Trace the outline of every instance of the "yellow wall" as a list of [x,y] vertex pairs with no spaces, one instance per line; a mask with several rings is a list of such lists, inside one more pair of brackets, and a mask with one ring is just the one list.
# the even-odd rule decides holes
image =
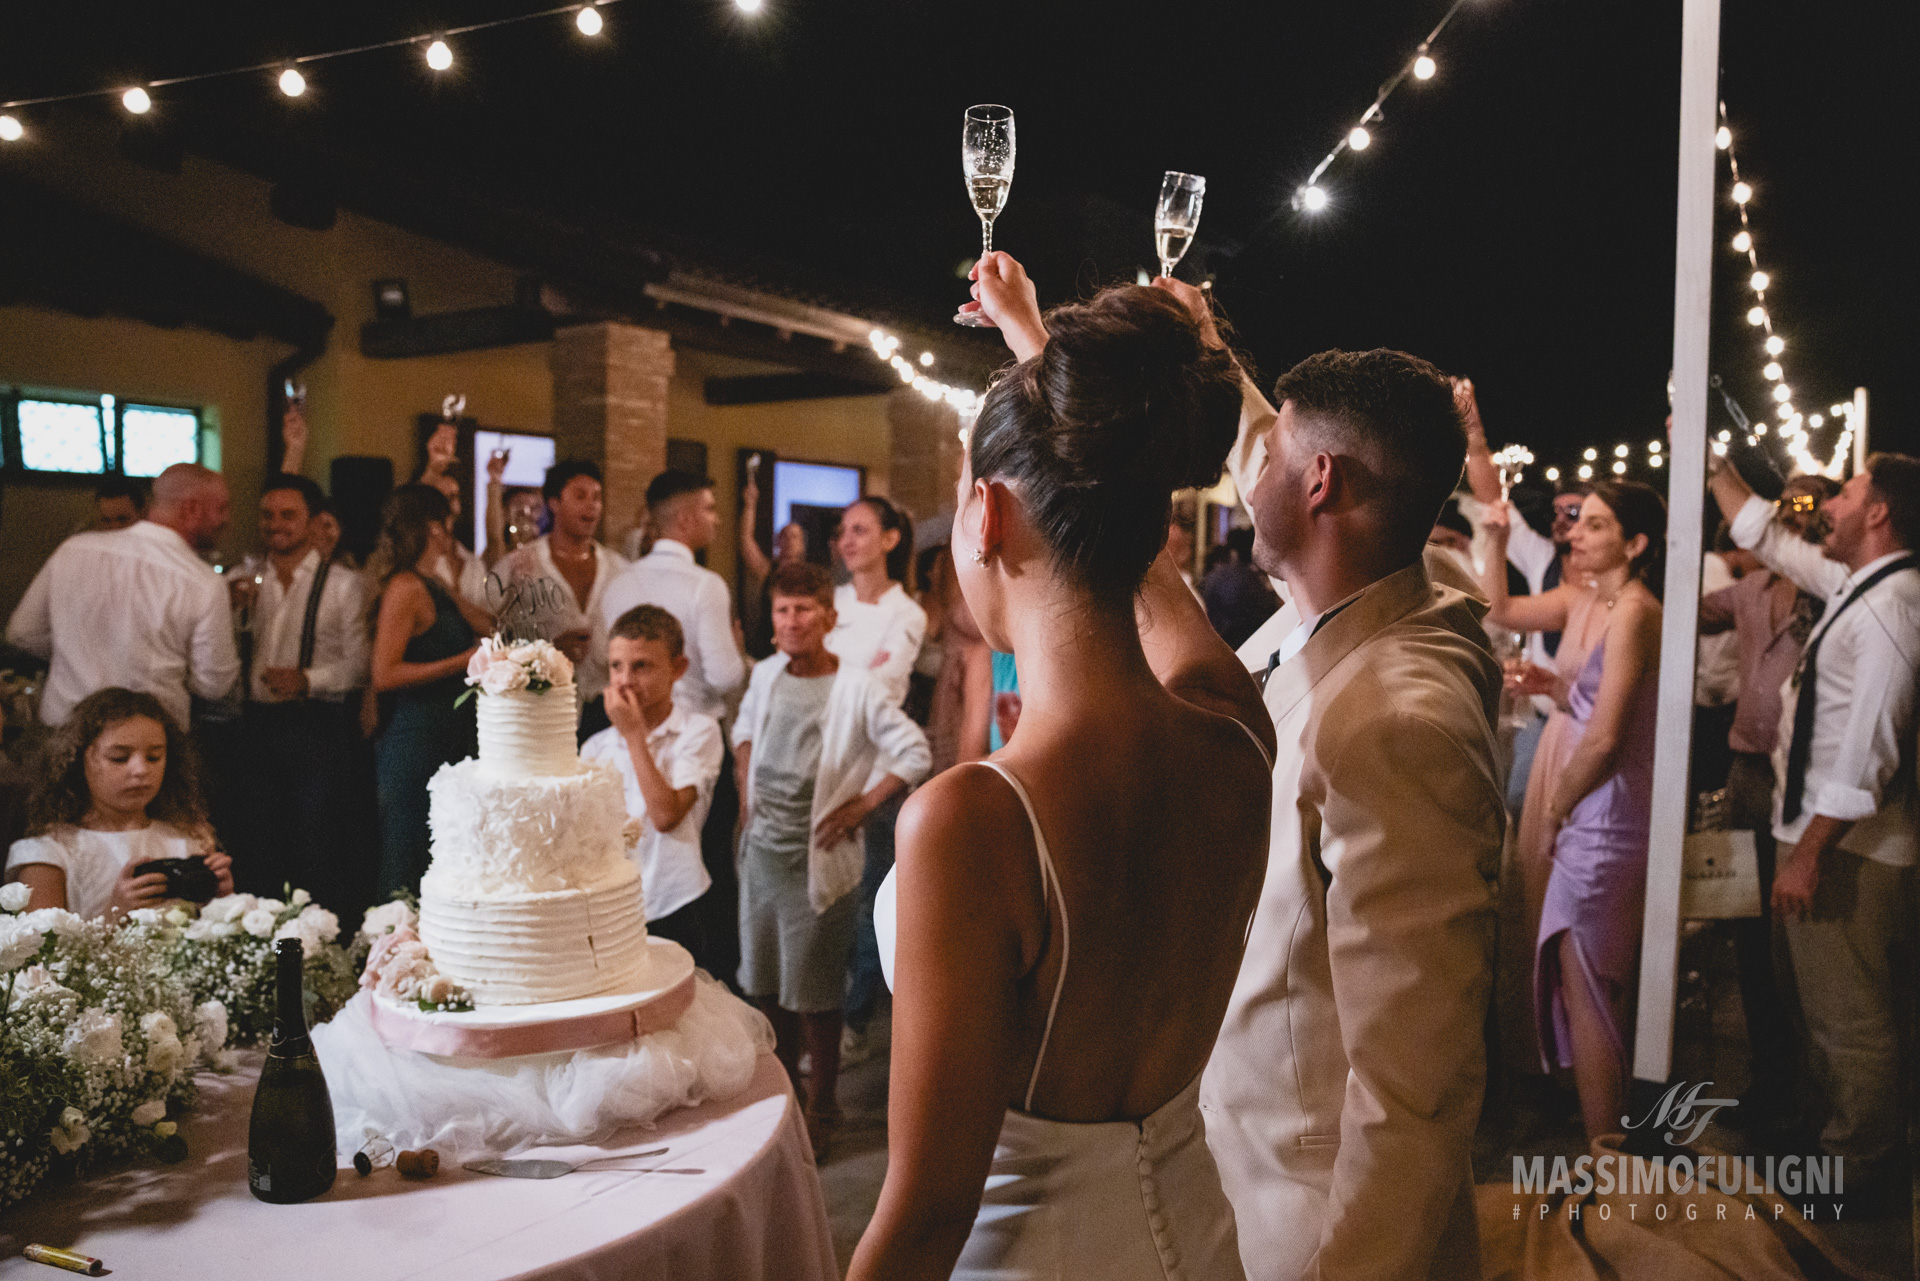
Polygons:
[[[298,376],[307,384],[311,440],[304,471],[325,485],[331,458],[345,454],[387,455],[403,481],[417,464],[416,419],[454,391],[468,396],[467,413],[487,427],[547,432],[553,417],[547,343],[403,360],[370,360],[359,355],[359,327],[372,317],[372,280],[405,277],[416,316],[507,303],[513,298],[513,270],[451,246],[342,210],[333,229],[319,233],[289,226],[271,217],[267,183],[190,155],[176,176],[141,168],[118,158],[108,138],[73,124],[72,133],[8,154],[8,160],[38,182],[322,304],[337,318],[325,354]],[[196,329],[169,330],[117,318],[87,319],[31,307],[0,308],[0,382],[204,406],[219,424],[220,462],[235,497],[235,519],[223,550],[235,556],[256,546],[252,506],[266,463],[266,377],[292,348],[270,339],[239,342]],[[703,401],[706,377],[776,372],[778,366],[681,349],[670,390],[669,435],[706,442],[724,520],[709,564],[732,583],[737,529],[736,449],[763,447],[782,456],[865,466],[870,489],[886,492],[890,437],[884,395],[717,408]],[[90,516],[90,482],[12,484],[0,496],[0,618],[9,612],[54,544]]]

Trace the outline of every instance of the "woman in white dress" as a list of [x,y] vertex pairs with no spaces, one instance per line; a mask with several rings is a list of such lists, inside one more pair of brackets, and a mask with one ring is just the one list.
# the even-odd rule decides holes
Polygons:
[[896,952],[888,1172],[877,1210],[853,1260],[850,1281],[943,1277],[1238,1280],[1242,1275],[1232,1214],[1206,1146],[1196,1090],[1227,1005],[1266,868],[1273,730],[1252,680],[1212,629],[1163,549],[1172,489],[1213,483],[1236,433],[1241,393],[1230,360],[1202,344],[1192,320],[1164,291],[1124,286],[1042,317],[1023,269],[997,251],[976,267],[976,307],[1001,327],[1019,363],[992,388],[969,441],[952,541],[964,594],[988,644],[1018,657],[1024,705],[1016,736],[982,766],[956,767],[923,787],[900,818],[898,869],[881,894],[882,953]]

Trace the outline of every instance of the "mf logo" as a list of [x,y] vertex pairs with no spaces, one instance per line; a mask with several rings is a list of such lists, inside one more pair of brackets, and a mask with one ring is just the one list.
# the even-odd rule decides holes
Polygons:
[[1711,1086],[1714,1082],[1708,1081],[1690,1087],[1684,1082],[1673,1085],[1638,1123],[1623,1114],[1620,1121],[1628,1129],[1665,1128],[1664,1140],[1674,1146],[1687,1146],[1697,1139],[1719,1110],[1739,1105],[1736,1099],[1700,1097],[1703,1090]]

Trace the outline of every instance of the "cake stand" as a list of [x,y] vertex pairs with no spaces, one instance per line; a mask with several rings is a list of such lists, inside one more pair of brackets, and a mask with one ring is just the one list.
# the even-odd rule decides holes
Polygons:
[[674,1026],[694,1002],[694,962],[689,952],[670,940],[648,937],[644,972],[632,990],[564,1001],[524,1005],[485,1006],[460,1012],[425,1012],[413,1004],[374,994],[368,1010],[373,1028],[387,1046],[446,1058],[491,1059],[585,1049],[630,1040]]

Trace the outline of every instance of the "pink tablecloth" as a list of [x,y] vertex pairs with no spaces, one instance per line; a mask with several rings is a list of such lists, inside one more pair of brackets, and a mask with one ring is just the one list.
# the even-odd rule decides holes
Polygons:
[[547,1181],[496,1178],[445,1167],[435,1180],[410,1184],[389,1167],[364,1180],[347,1167],[324,1197],[293,1207],[256,1202],[245,1185],[246,1135],[255,1069],[228,1077],[204,1076],[200,1110],[181,1127],[192,1156],[173,1168],[138,1163],[80,1184],[46,1189],[0,1216],[0,1280],[50,1281],[61,1273],[17,1256],[22,1245],[36,1240],[98,1257],[117,1275],[139,1279],[352,1278],[356,1281],[598,1281],[650,1276],[688,1281],[835,1281],[838,1275],[822,1194],[799,1111],[777,1060],[763,1055],[751,1087],[735,1099],[670,1113],[654,1128],[624,1131],[604,1146],[543,1149],[521,1154],[579,1161],[666,1146],[669,1152],[630,1164],[702,1169],[700,1176],[585,1170]]

